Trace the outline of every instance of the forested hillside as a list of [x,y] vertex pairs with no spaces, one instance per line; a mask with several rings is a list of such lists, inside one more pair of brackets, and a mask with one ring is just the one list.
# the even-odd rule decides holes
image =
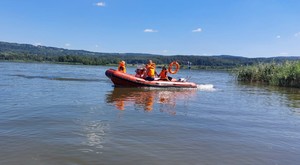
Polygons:
[[43,46],[36,46],[28,44],[21,44],[4,42],[0,42],[0,60],[15,61],[25,61],[48,62],[56,62],[69,63],[89,65],[104,65],[117,64],[121,60],[125,60],[129,64],[133,64],[131,65],[146,63],[148,59],[152,59],[156,64],[160,65],[164,64],[168,64],[173,61],[178,61],[182,66],[187,65],[188,62],[191,62],[194,68],[203,69],[207,68],[216,69],[232,68],[240,66],[249,65],[255,64],[261,62],[281,62],[289,60],[292,61],[299,60],[299,57],[284,57],[262,58],[248,58],[235,56],[225,55],[207,56],[185,55],[179,55],[167,56],[150,54],[138,53],[107,53],[93,52],[82,50],[71,50],[60,48],[51,47]]

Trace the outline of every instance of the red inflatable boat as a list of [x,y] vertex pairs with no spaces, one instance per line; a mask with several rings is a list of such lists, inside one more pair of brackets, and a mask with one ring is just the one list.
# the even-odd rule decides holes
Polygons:
[[112,69],[108,69],[105,73],[107,77],[111,79],[115,86],[126,87],[162,87],[166,88],[167,87],[186,88],[197,88],[197,86],[196,84],[192,82],[172,81],[166,81],[160,80],[148,81],[144,79],[136,77],[133,75],[128,74]]

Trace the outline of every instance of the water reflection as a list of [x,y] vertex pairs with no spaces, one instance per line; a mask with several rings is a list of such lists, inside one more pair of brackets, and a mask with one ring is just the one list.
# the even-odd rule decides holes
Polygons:
[[300,115],[300,89],[296,88],[292,88],[278,87],[269,87],[270,90],[274,91],[279,94],[280,94],[281,98],[281,102],[290,107],[291,112],[295,114]]
[[123,110],[127,109],[134,107],[134,109],[142,109],[145,111],[152,111],[156,107],[162,112],[166,112],[172,114],[176,114],[176,108],[177,102],[182,101],[185,106],[188,104],[188,100],[192,98],[196,93],[197,89],[168,89],[148,88],[114,88],[111,92],[107,94],[106,101],[107,103],[114,104],[117,110]]
[[293,113],[296,114],[300,115],[300,89],[298,88],[281,87],[265,85],[254,83],[238,83],[238,84],[243,91],[245,91],[250,94],[260,95],[264,95],[268,96],[268,98],[265,103],[265,104],[269,104],[269,106],[274,106],[275,103],[282,104],[290,108],[289,110]]

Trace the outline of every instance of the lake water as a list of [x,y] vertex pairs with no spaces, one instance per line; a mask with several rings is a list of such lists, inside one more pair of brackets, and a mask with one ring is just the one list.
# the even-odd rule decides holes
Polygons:
[[[172,76],[176,78],[191,76],[190,80],[199,84],[205,84],[196,89],[140,89],[114,88],[104,72],[111,67],[99,66],[92,66],[45,64],[0,62],[0,164],[18,165],[23,164],[42,165],[62,164],[66,165],[89,164],[145,164],[158,165],[204,164],[208,165],[223,164],[233,165],[238,164],[299,164],[300,160],[300,90],[296,89],[249,85],[237,83],[232,75],[226,72],[214,71],[198,71],[180,70],[178,74]],[[134,73],[134,68],[129,68],[128,73]]]

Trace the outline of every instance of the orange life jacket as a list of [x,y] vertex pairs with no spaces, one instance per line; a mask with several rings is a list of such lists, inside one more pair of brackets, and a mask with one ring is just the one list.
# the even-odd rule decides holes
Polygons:
[[160,79],[167,79],[167,70],[162,70],[159,75]]
[[155,63],[150,63],[152,64],[147,64],[146,69],[147,67],[147,76],[152,77],[154,78],[155,76]]
[[119,64],[118,71],[120,71],[124,73],[126,73],[126,68],[125,63],[121,62]]

